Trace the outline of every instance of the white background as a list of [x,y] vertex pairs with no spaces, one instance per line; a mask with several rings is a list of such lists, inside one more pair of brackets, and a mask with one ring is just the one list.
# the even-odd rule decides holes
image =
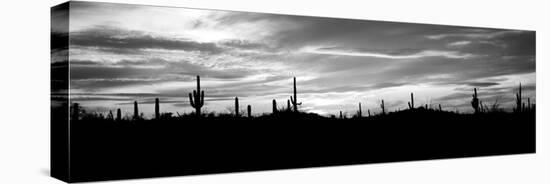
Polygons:
[[[547,81],[550,70],[546,62],[549,58],[550,6],[545,4],[543,0],[525,0],[521,1],[459,0],[452,1],[432,0],[378,0],[374,1],[358,0],[265,0],[196,0],[192,1],[142,0],[109,0],[114,2],[187,7],[278,13],[407,22],[537,30],[537,154],[437,160],[306,169],[298,169],[227,174],[114,181],[108,183],[275,183],[443,183],[550,183],[550,149],[547,111],[549,102],[547,96],[550,92]],[[64,1],[58,0],[3,1],[0,11],[0,43],[1,47],[0,56],[0,183],[4,184],[15,183],[44,184],[51,183],[64,183],[49,176],[49,71],[50,7]]]

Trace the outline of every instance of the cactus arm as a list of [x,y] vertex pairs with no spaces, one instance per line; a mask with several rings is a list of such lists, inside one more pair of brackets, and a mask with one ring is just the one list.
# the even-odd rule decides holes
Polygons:
[[189,100],[192,107],[196,107],[192,97],[192,95],[193,94],[189,93]]
[[201,91],[200,100],[200,106],[201,108],[204,104],[204,91]]

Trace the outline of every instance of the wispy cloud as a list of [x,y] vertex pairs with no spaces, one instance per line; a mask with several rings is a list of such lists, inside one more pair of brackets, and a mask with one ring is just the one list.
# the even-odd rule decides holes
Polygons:
[[488,31],[469,33],[459,33],[439,34],[425,36],[429,39],[437,40],[441,39],[450,38],[460,38],[479,39],[490,39],[508,34],[516,34],[524,32],[522,31],[510,30],[500,31],[502,30],[496,31],[490,31],[486,30]]
[[457,41],[455,42],[454,42],[447,44],[448,46],[453,47],[460,47],[465,46],[472,43],[471,41]]
[[210,54],[215,54],[221,52],[221,49],[214,43],[203,43],[195,41],[176,38],[168,38],[161,36],[157,36],[146,32],[131,30],[126,30],[110,26],[95,26],[97,27],[70,33],[70,45],[83,46],[95,48],[112,49],[116,52],[118,50],[124,49],[128,50],[153,49],[180,50],[206,52]]
[[457,59],[458,58],[464,58],[464,59],[468,58],[475,57],[475,55],[467,53],[461,53],[457,51],[433,50],[420,50],[416,52],[412,53],[400,54],[391,54],[385,53],[364,51],[360,51],[352,49],[346,49],[330,47],[329,48],[325,47],[320,48],[305,47],[301,51],[306,53],[321,54],[333,55],[346,56],[373,57],[381,58],[394,59],[415,59],[427,57],[440,57]]

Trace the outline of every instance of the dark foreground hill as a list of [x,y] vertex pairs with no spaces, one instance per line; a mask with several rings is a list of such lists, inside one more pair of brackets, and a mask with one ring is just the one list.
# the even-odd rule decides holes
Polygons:
[[535,112],[460,114],[437,111],[408,110],[378,116],[346,119],[327,118],[311,114],[282,113],[276,116],[268,115],[252,118],[237,118],[226,116],[196,118],[192,116],[173,117],[156,120],[115,121],[103,118],[85,117],[71,123],[71,164],[71,181],[83,181],[197,174],[311,167],[433,159],[527,153],[535,153]]

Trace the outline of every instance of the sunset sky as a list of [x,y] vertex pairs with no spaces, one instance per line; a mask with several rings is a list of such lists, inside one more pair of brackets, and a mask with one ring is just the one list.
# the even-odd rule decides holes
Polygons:
[[205,92],[205,104],[202,111],[228,112],[234,103],[234,97],[239,97],[242,110],[250,103],[254,114],[271,112],[271,100],[276,99],[280,107],[286,106],[286,101],[292,93],[292,77],[297,76],[298,101],[302,102],[301,110],[325,115],[336,114],[341,110],[351,115],[356,112],[359,101],[374,114],[380,111],[379,102],[383,99],[390,111],[406,108],[412,91],[415,95],[415,104],[441,104],[443,109],[468,113],[473,111],[470,102],[473,88],[478,88],[479,98],[489,105],[497,100],[506,111],[512,109],[518,84],[522,82],[524,98],[530,97],[535,103],[535,32],[528,31],[432,25],[297,16],[150,6],[79,2],[71,2],[69,31],[70,95],[71,103],[79,103],[89,111],[105,112],[111,109],[121,108],[126,113],[132,112],[133,101],[137,99],[141,112],[150,117],[153,113],[154,98],[160,98],[162,112],[192,112],[187,95],[196,87],[195,75],[201,75],[201,87]]

